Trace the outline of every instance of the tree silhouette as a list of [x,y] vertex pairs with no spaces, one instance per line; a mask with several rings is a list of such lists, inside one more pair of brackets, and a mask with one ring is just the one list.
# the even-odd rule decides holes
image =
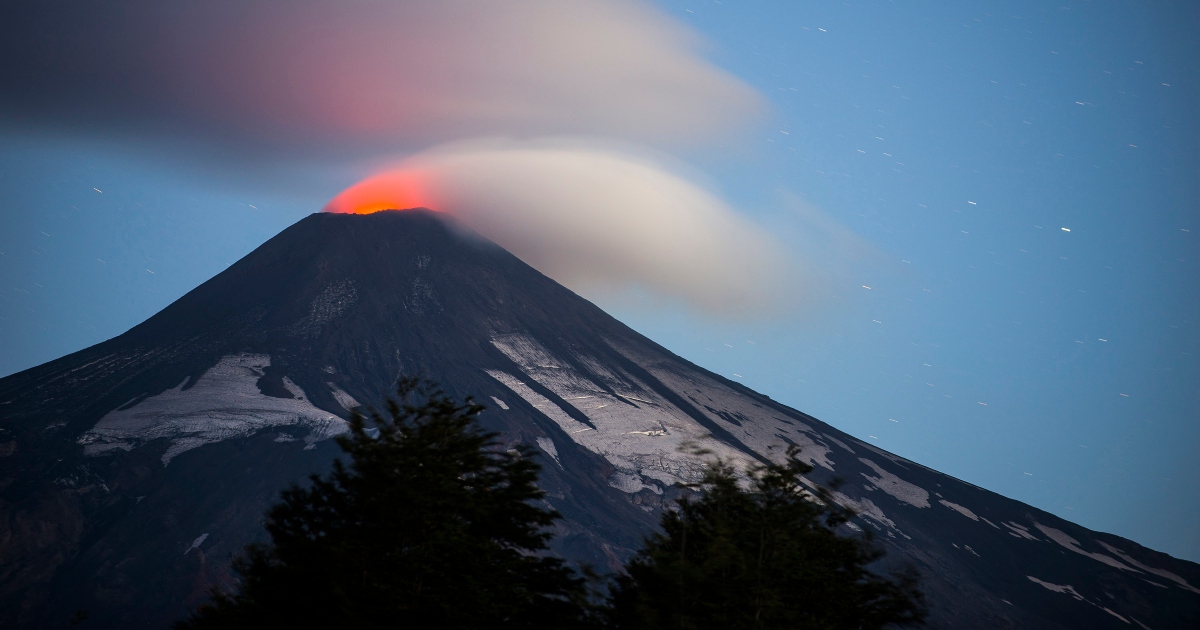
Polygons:
[[802,476],[813,469],[797,458],[798,447],[790,447],[785,463],[765,465],[750,472],[747,487],[741,487],[735,469],[726,462],[715,461],[702,481],[700,497],[680,500],[677,510],[664,512],[661,531],[647,538],[643,549],[626,566],[627,574],[616,580],[609,596],[609,625],[617,629],[872,629],[920,622],[924,617],[922,597],[911,574],[895,581],[874,575],[866,567],[883,555],[867,538],[842,536],[837,531],[853,514],[837,506],[823,488],[805,485]]
[[269,511],[266,527],[271,539],[269,545],[250,545],[234,566],[242,581],[236,594],[214,593],[214,599],[176,627],[183,629],[291,627],[368,628],[573,628],[583,624],[588,612],[588,583],[560,559],[546,556],[548,528],[560,515],[537,504],[544,494],[534,485],[539,469],[527,447],[503,449],[494,435],[478,429],[477,416],[484,408],[470,401],[459,404],[426,382],[401,380],[397,401],[388,399],[385,414],[353,415],[349,433],[337,438],[350,463],[337,462],[328,476],[312,476],[307,485],[290,487]]

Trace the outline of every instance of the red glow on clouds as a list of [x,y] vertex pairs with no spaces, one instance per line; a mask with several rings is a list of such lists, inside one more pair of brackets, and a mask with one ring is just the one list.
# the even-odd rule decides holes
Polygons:
[[421,207],[437,210],[438,204],[431,194],[427,178],[414,169],[399,169],[386,171],[370,176],[355,184],[340,193],[326,205],[325,212],[367,214],[390,209],[407,209]]

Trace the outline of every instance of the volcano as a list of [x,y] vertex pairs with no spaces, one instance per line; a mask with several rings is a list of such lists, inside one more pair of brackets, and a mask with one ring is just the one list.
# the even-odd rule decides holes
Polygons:
[[331,437],[345,430],[350,409],[381,402],[402,375],[431,377],[456,397],[471,396],[488,406],[481,419],[507,441],[539,448],[543,467],[539,484],[564,518],[555,529],[554,551],[571,560],[614,572],[656,525],[660,511],[702,473],[703,462],[679,447],[691,443],[742,465],[777,458],[789,444],[799,445],[816,482],[843,479],[836,498],[859,513],[850,525],[872,533],[889,552],[881,569],[916,568],[931,606],[930,628],[1200,628],[1200,566],[1074,524],[886,452],[674,355],[495,245],[436,212],[410,210],[358,215],[315,214],[299,221],[211,280],[120,337],[0,380],[0,621],[4,627],[51,627],[84,620],[84,627],[163,628],[203,601],[211,587],[233,584],[228,562],[248,542],[263,539],[262,514],[287,484],[327,470],[340,451]]

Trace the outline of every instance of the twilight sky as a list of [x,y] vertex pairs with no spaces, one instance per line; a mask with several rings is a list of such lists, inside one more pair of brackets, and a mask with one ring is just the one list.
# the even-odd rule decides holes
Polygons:
[[1200,12],[1184,3],[1094,2],[809,2],[544,0],[159,2],[123,0],[103,3],[49,2],[0,12],[0,373],[5,376],[117,335],[162,308],[298,219],[325,206],[349,186],[370,175],[398,198],[445,209],[682,356],[905,457],[1077,522],[1200,562],[1200,208],[1200,160],[1196,159]]

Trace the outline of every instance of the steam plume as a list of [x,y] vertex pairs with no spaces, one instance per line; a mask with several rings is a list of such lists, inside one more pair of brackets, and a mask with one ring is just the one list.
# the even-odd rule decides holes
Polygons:
[[364,180],[335,198],[327,209],[338,213],[421,206],[452,214],[551,277],[570,287],[619,291],[635,285],[713,312],[737,315],[779,308],[782,284],[799,278],[788,258],[769,235],[743,219],[715,195],[648,157],[568,141],[536,144],[493,143],[451,146],[426,152]]

